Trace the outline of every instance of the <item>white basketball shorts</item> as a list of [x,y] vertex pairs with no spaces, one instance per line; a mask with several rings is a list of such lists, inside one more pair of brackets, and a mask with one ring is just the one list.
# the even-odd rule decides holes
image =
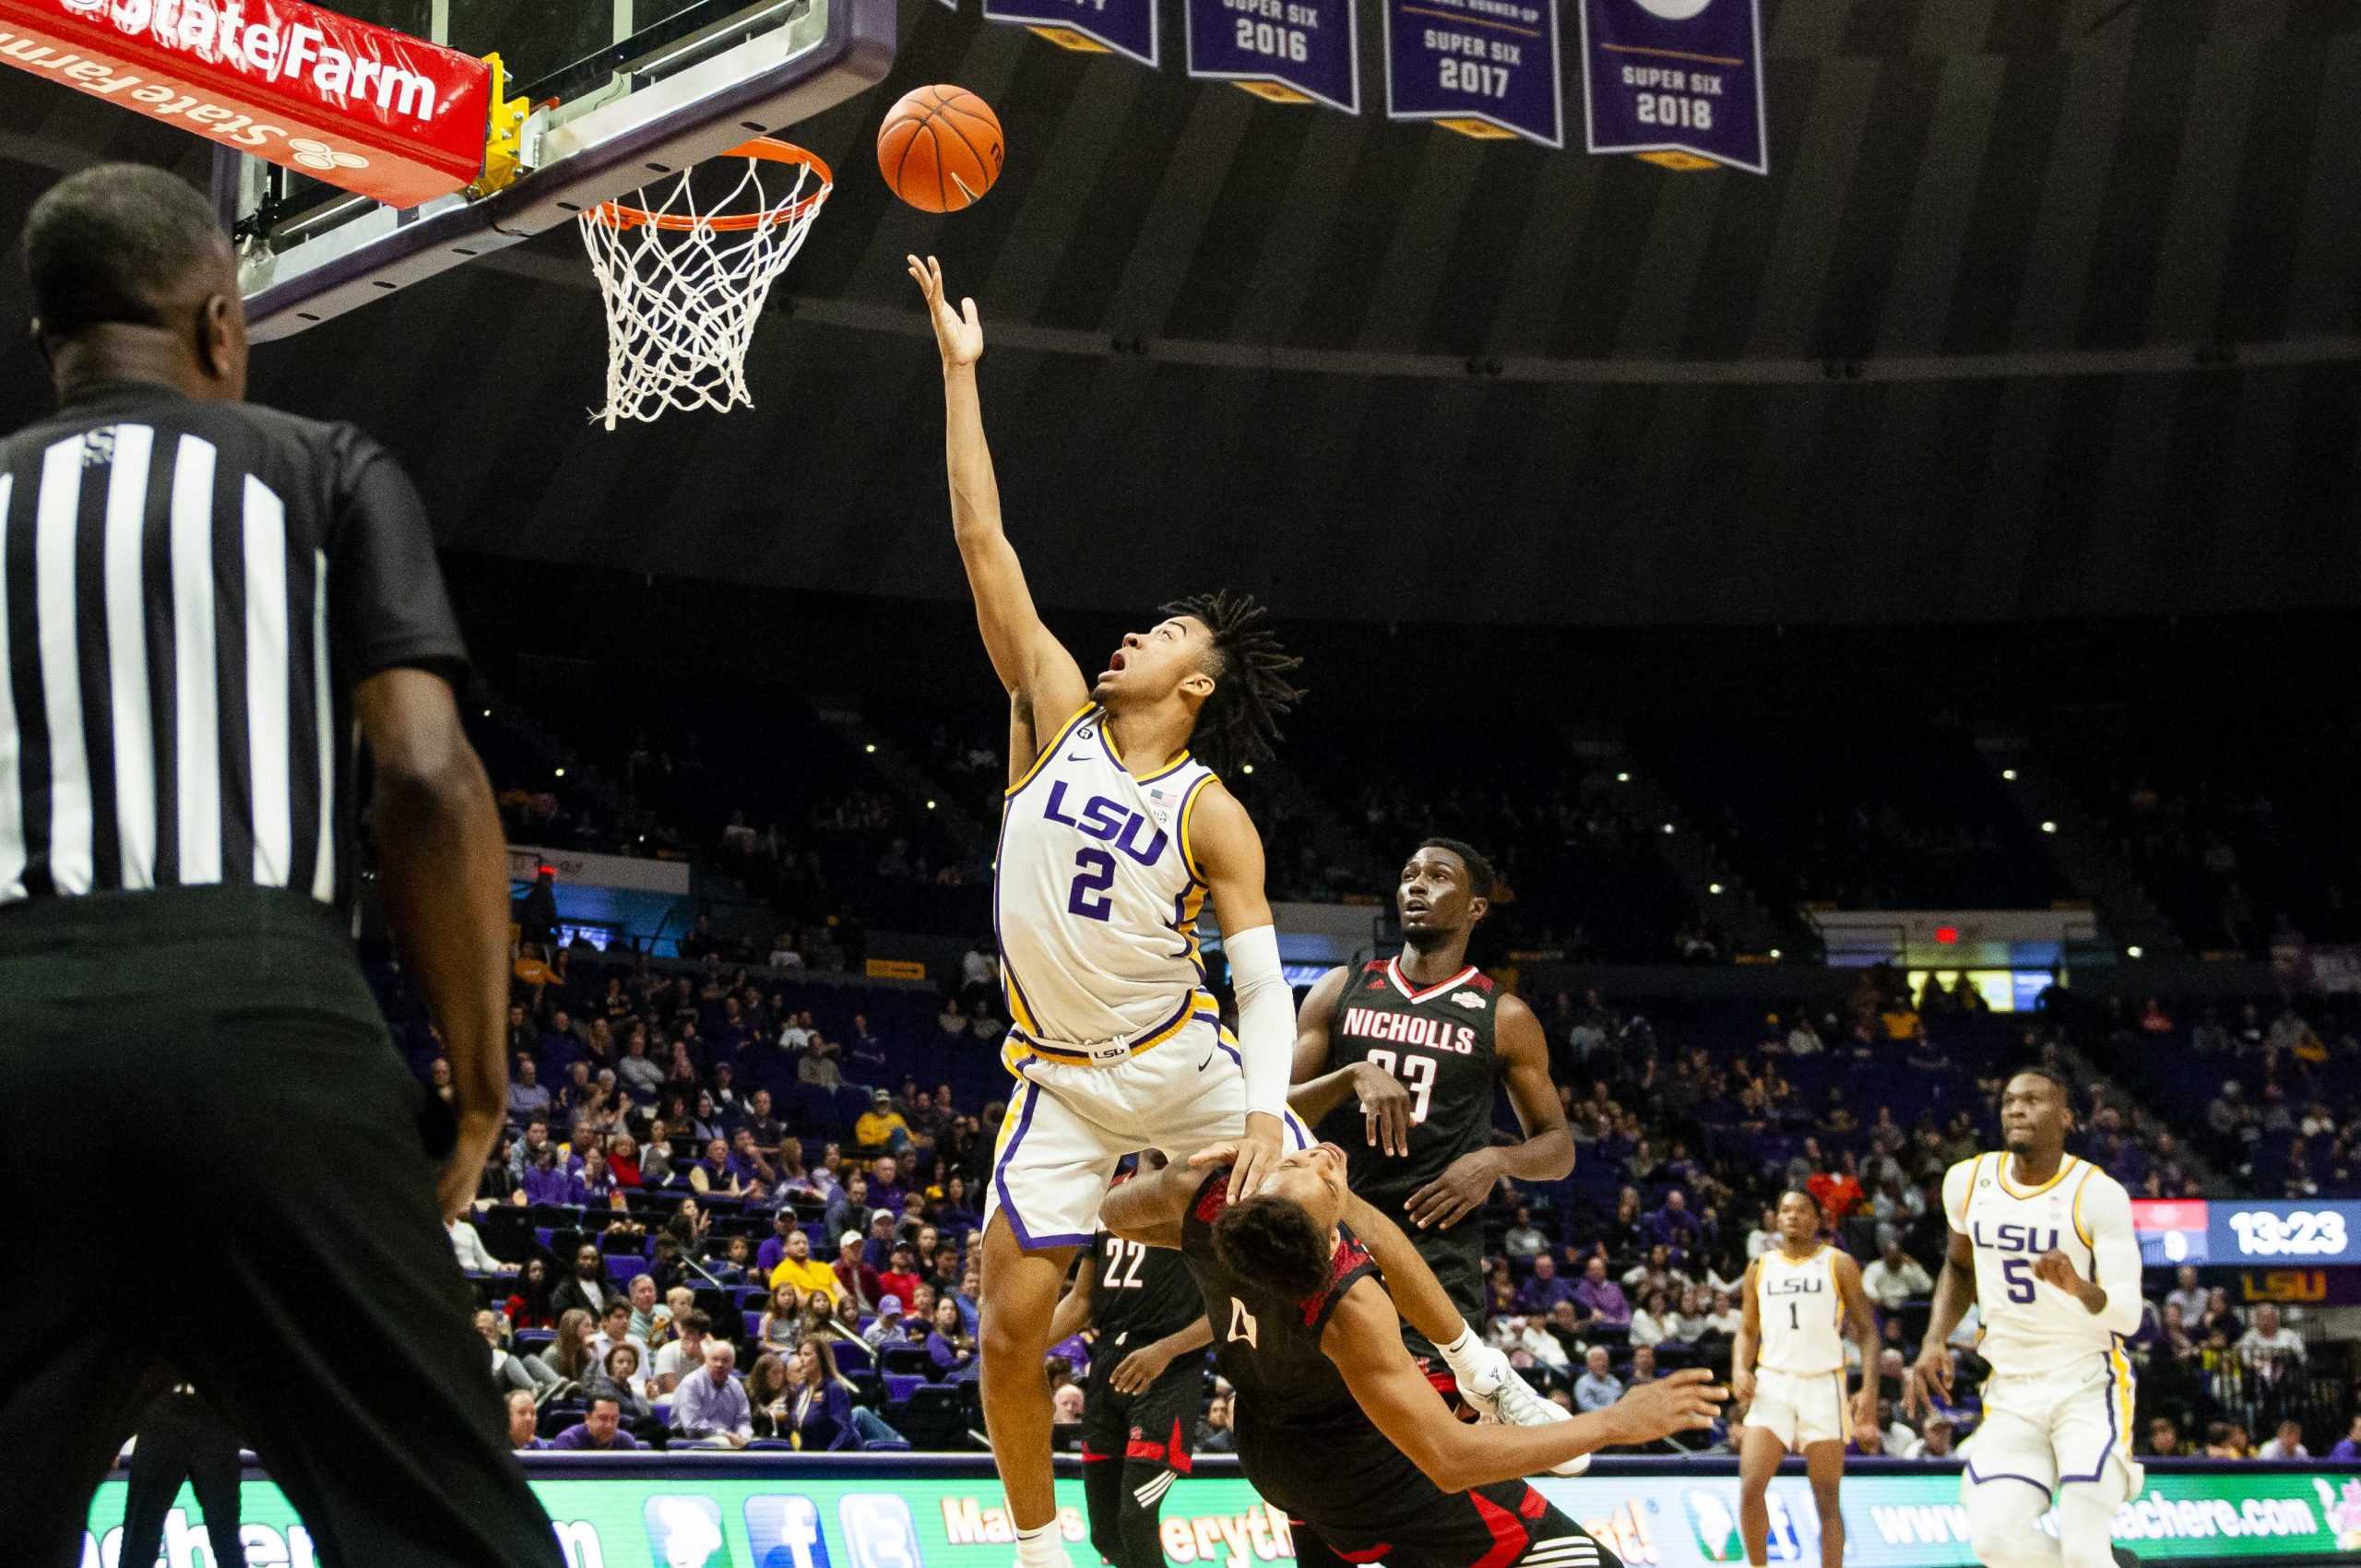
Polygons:
[[2143,1471],[2131,1455],[2133,1388],[2130,1363],[2119,1348],[2049,1373],[2010,1375],[1996,1369],[1985,1385],[1983,1420],[1961,1449],[1965,1458],[1963,1497],[1979,1484],[2025,1483],[2052,1494],[2062,1485],[2082,1482],[2120,1487],[2118,1501],[2140,1490]]
[[[1091,1244],[1100,1206],[1118,1162],[1125,1155],[1154,1147],[1178,1162],[1211,1144],[1241,1136],[1246,1111],[1242,1062],[1235,1038],[1211,1017],[1200,1016],[1169,1039],[1109,1065],[1055,1062],[1012,1048],[1012,1068],[1021,1080],[1009,1104],[996,1147],[983,1215],[988,1227],[994,1213],[1006,1212],[1017,1241],[1026,1251]],[[1284,1115],[1286,1148],[1308,1148],[1313,1140],[1299,1120],[1289,1111]]]
[[1845,1407],[1845,1373],[1841,1370],[1819,1374],[1800,1374],[1758,1368],[1755,1396],[1742,1425],[1771,1431],[1789,1452],[1798,1452],[1811,1444],[1827,1442],[1845,1443],[1850,1433]]

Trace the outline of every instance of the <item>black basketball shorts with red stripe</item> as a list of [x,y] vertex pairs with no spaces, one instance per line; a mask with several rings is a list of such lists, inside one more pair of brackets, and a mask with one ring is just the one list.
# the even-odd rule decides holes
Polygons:
[[1204,1396],[1204,1353],[1180,1356],[1147,1388],[1129,1396],[1116,1392],[1108,1381],[1123,1356],[1110,1352],[1096,1357],[1086,1390],[1082,1453],[1092,1545],[1114,1568],[1166,1568],[1159,1531],[1161,1502],[1176,1478],[1191,1473]]
[[1290,1520],[1298,1568],[1338,1568],[1339,1564],[1383,1563],[1388,1568],[1622,1568],[1620,1559],[1525,1482],[1513,1479],[1443,1498],[1419,1517],[1372,1534],[1335,1519],[1314,1525],[1299,1518]]

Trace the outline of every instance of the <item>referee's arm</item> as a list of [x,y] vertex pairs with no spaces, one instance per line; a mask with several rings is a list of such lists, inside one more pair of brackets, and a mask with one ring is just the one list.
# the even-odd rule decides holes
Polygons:
[[438,1198],[445,1218],[467,1211],[504,1117],[506,1070],[500,1035],[507,1001],[507,870],[504,837],[486,775],[461,726],[452,688],[439,673],[397,667],[367,678],[355,690],[355,709],[376,769],[374,823],[385,910],[408,965],[418,975],[453,1069],[458,1137],[438,1181]]

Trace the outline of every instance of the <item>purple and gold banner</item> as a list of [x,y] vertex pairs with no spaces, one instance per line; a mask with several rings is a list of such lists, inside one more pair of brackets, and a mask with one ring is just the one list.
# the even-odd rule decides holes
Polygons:
[[1187,74],[1193,77],[1228,80],[1258,96],[1275,102],[1316,102],[1354,114],[1359,112],[1357,28],[1353,0],[1186,0]]
[[983,14],[987,20],[1024,25],[1052,43],[1081,53],[1117,53],[1152,67],[1158,64],[1157,0],[984,0]]
[[1486,138],[1524,137],[1552,148],[1562,147],[1562,110],[1558,26],[1554,0],[1384,0],[1389,119],[1433,121],[1466,135]]
[[1759,0],[1581,0],[1587,106],[1587,147],[1594,153],[1631,152],[1675,168],[1703,167],[1707,161],[1767,174],[1767,139],[1763,105]]

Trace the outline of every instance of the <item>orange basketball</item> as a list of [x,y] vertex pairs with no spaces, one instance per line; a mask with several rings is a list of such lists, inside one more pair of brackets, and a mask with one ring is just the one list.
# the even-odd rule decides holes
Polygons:
[[980,199],[998,179],[1004,157],[1002,129],[994,111],[977,95],[956,86],[932,85],[913,89],[893,106],[880,129],[877,148],[880,170],[887,184],[902,200],[921,210],[939,213],[961,210]]

